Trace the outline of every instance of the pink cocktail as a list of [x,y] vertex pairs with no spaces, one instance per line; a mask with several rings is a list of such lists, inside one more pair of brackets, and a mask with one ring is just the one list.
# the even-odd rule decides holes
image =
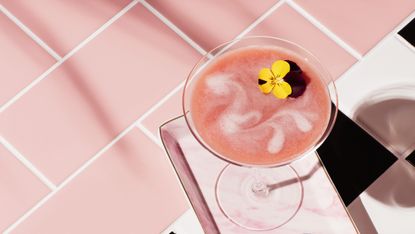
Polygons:
[[[315,71],[297,55],[282,48],[266,46],[255,46],[233,50],[219,57],[207,67],[196,82],[190,108],[196,131],[209,147],[219,154],[236,163],[254,165],[274,165],[283,163],[301,155],[316,144],[326,130],[330,117],[330,97],[326,85]],[[297,61],[303,72],[302,76],[306,82],[306,88],[303,94],[297,98],[278,99],[269,94],[263,94],[258,87],[258,71],[281,59]]]
[[[296,172],[288,163],[314,150],[322,143],[329,133],[334,122],[337,111],[336,105],[332,106],[331,101],[337,102],[336,92],[330,76],[314,56],[302,48],[290,42],[270,37],[252,37],[226,43],[213,50],[198,63],[187,80],[183,98],[183,106],[185,117],[191,131],[199,142],[215,155],[230,163],[218,176],[216,187],[216,198],[223,213],[231,221],[249,230],[272,230],[288,222],[297,213],[302,201],[302,184]],[[263,79],[259,73],[262,69],[273,66],[277,60],[279,64],[284,64],[290,68],[288,74],[282,70],[270,70],[273,79]],[[291,92],[284,95],[280,92],[273,95],[275,89],[268,89],[263,85],[278,84],[282,81],[288,81]]]

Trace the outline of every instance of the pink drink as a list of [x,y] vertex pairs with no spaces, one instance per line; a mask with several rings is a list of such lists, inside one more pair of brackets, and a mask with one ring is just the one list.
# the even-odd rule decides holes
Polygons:
[[[296,158],[314,146],[322,136],[326,129],[330,118],[330,98],[326,85],[308,63],[296,54],[277,47],[261,47],[248,47],[228,52],[218,58],[206,67],[195,83],[190,105],[192,118],[197,132],[205,143],[214,151],[223,157],[240,164],[259,165],[277,165]],[[307,84],[305,92],[300,96],[296,98],[278,99],[271,94],[263,94],[258,87],[258,72],[263,68],[271,67],[272,62],[280,59],[294,61],[302,69],[304,78]]]

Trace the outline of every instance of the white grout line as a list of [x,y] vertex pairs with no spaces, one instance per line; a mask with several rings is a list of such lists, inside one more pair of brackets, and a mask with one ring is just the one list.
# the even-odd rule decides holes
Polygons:
[[185,83],[185,81],[182,81],[179,85],[172,90],[164,97],[160,100],[148,110],[139,118],[138,123],[140,123],[152,113],[156,110],[167,101],[184,87]]
[[271,7],[259,17],[250,25],[239,34],[235,37],[235,39],[239,39],[243,37],[251,31],[259,24],[265,20],[267,18],[275,11],[280,7],[287,1],[285,0],[281,0],[279,1]]
[[53,71],[69,58],[82,48],[92,40],[124,14],[138,3],[141,0],[134,0],[130,3],[110,19],[97,30],[80,43],[60,60],[52,66],[37,78],[34,80],[27,86],[20,91],[12,98],[0,107],[0,113],[1,113],[14,103],[36,85],[46,77]]
[[315,18],[300,6],[292,0],[286,0],[287,4],[290,6],[309,21],[311,23],[316,27],[322,31],[324,33],[331,39],[344,49],[350,54],[358,60],[361,60],[363,57],[360,53],[344,41],[334,33],[321,23]]
[[182,31],[168,19],[152,6],[144,0],[140,2],[144,7],[157,17],[166,25],[172,30],[176,33],[184,40],[201,54],[204,55],[208,53],[200,46]]
[[394,37],[395,34],[407,24],[415,17],[415,12],[411,14],[406,18],[397,26],[392,30],[375,45],[368,51],[362,59],[358,61],[354,64],[334,82],[337,82],[347,76],[347,74],[348,74],[354,71],[364,60],[372,55],[377,49],[377,48],[381,46],[387,42],[389,38]]
[[110,148],[135,127],[137,120],[133,123],[116,136],[112,141],[102,148],[93,156],[85,163],[69,176],[50,193],[43,198],[37,203],[29,210],[14,223],[6,229],[5,234],[9,233],[20,224],[24,221],[32,214],[44,204],[52,197],[69,183],[80,174],[84,171],[94,162],[98,159]]
[[34,41],[48,53],[54,58],[58,61],[62,59],[62,57],[50,47],[41,39],[34,33],[16,17],[1,4],[0,5],[0,12],[1,12],[5,15],[13,22],[25,33]]
[[17,159],[33,174],[51,190],[53,191],[56,189],[56,185],[51,182],[41,171],[28,160],[9,142],[1,136],[0,137],[0,143]]
[[[236,39],[240,39],[242,38],[251,31],[259,24],[262,22],[287,1],[285,0],[281,0],[279,1],[271,7],[259,17],[250,25],[235,37],[234,40]],[[225,51],[234,45],[237,41],[235,41],[230,43],[221,49],[216,55],[220,55]]]
[[10,99],[0,107],[0,113],[1,113],[7,109],[7,108],[15,102],[22,96],[26,93],[32,88],[36,85],[54,70],[64,61],[62,60],[59,61],[53,65],[47,70],[45,72],[35,79],[28,85],[18,92],[15,96]]
[[136,126],[138,128],[148,137],[159,147],[163,149],[164,149],[161,142],[161,139],[157,137],[143,125],[141,123],[137,123]]
[[[282,5],[285,1],[286,0],[281,0],[269,9],[262,15],[244,30],[234,38],[237,39],[242,37],[248,33],[256,26],[260,23],[266,18],[274,11]],[[141,124],[141,122],[162,105],[171,97],[174,95],[184,87],[185,83],[185,81],[181,83],[174,89],[161,100],[153,106],[139,119],[138,123]],[[149,4],[144,1],[142,3],[147,5],[153,9]],[[164,16],[160,16],[162,17],[167,20]],[[168,20],[169,24],[173,24],[169,21]],[[177,27],[173,25],[173,27],[177,28]],[[208,52],[204,52],[205,55]],[[187,37],[186,35],[183,36]]]
[[135,127],[137,127],[153,141],[160,147],[162,148],[161,141],[156,138],[148,129],[141,125],[141,121],[147,116],[153,112],[156,108],[160,106],[173,95],[179,90],[181,89],[185,82],[179,85],[169,93],[165,97],[160,100],[151,108],[135,121],[131,124],[119,134],[109,143],[101,149],[85,163],[69,176],[50,193],[37,203],[14,223],[5,230],[4,234],[8,234],[20,224],[27,219],[27,218],[44,204],[59,191],[90,166],[94,162],[104,153],[115,144],[123,137]]

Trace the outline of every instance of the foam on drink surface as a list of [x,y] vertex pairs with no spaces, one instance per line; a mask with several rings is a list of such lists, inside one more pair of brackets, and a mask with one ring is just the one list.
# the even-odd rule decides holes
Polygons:
[[[197,132],[205,143],[216,152],[224,157],[240,163],[260,165],[275,164],[286,161],[303,153],[314,145],[325,131],[329,120],[330,112],[330,100],[326,86],[308,64],[297,56],[282,49],[273,47],[248,47],[229,52],[221,56],[205,68],[196,81],[191,99],[191,115]],[[296,62],[301,68],[307,83],[306,91],[298,98],[277,99],[271,94],[263,94],[258,87],[258,73],[261,68],[270,67],[272,63],[279,59],[287,59]]]

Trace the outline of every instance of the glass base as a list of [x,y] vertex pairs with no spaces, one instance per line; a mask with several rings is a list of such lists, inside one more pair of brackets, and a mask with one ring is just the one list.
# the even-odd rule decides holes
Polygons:
[[282,226],[292,219],[298,211],[303,201],[303,186],[297,172],[290,166],[284,166],[273,168],[247,168],[229,164],[223,168],[218,177],[215,188],[216,199],[220,209],[227,218],[235,224],[245,229],[255,231],[261,231],[272,230]]

